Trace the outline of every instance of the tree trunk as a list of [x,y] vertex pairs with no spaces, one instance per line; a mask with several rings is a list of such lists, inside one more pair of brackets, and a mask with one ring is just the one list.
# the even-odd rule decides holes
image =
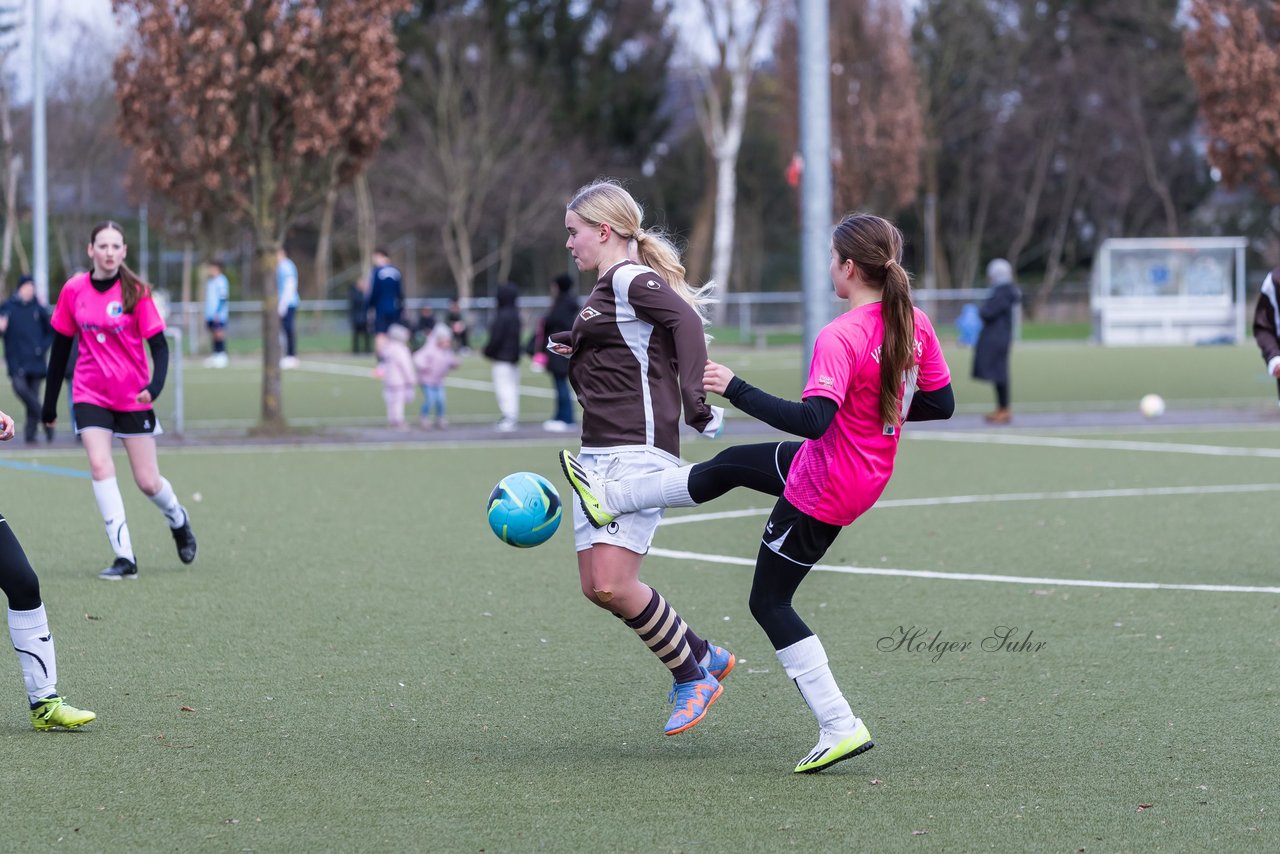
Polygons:
[[281,367],[281,329],[276,281],[277,254],[282,244],[283,224],[278,223],[276,211],[272,207],[276,188],[274,166],[269,151],[261,151],[258,160],[257,187],[254,212],[255,246],[262,299],[263,366],[260,420],[253,432],[266,435],[279,435],[288,431],[288,425],[283,412]]
[[372,267],[372,254],[376,246],[376,227],[372,196],[366,173],[362,172],[353,181],[356,204],[356,234],[360,258],[361,277],[366,278],[370,275]]
[[327,286],[332,273],[332,234],[338,190],[336,180],[332,178],[325,192],[322,212],[320,220],[314,264],[313,298],[317,300],[325,300]]
[[704,183],[699,201],[694,214],[685,260],[686,269],[691,281],[704,281],[709,278],[711,237],[714,219],[716,192],[716,173],[714,169],[702,170],[704,175]]

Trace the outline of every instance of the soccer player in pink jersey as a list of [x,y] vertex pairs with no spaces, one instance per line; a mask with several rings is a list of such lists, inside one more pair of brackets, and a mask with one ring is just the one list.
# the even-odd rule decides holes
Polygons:
[[[39,587],[39,580],[5,517],[0,516],[0,587],[8,601],[7,621],[12,642],[22,670],[29,703],[32,725],[36,730],[73,729],[96,720],[94,712],[71,707],[57,691],[57,669],[55,649]],[[14,421],[5,413],[0,411],[0,441],[8,441],[14,437]]]
[[749,604],[753,615],[767,634],[788,677],[794,681],[819,722],[819,743],[795,766],[796,773],[813,773],[873,748],[868,728],[854,713],[833,678],[822,643],[792,607],[792,597],[813,565],[826,553],[840,531],[875,504],[891,476],[903,421],[948,419],[954,410],[950,373],[929,318],[911,304],[909,277],[901,264],[902,236],[896,227],[880,217],[864,214],[847,216],[833,231],[830,274],[837,295],[850,307],[819,333],[802,402],[785,401],[749,385],[725,366],[709,361],[704,370],[704,388],[726,396],[735,406],[762,421],[807,440],[744,445],[726,449],[707,462],[618,480],[603,480],[569,467],[570,480],[592,525],[606,525],[616,515],[650,507],[695,506],[742,485],[778,497],[759,548]]
[[[57,403],[73,338],[79,338],[79,352],[72,388],[75,426],[89,460],[94,493],[116,559],[97,576],[105,580],[138,579],[138,570],[112,456],[113,437],[121,437],[136,484],[166,517],[182,563],[189,564],[196,558],[197,544],[186,509],[180,503],[171,485],[160,473],[154,436],[163,432],[152,406],[164,387],[169,358],[163,323],[147,287],[125,263],[127,248],[121,226],[106,221],[93,228],[88,249],[92,271],[69,278],[59,294],[52,320],[54,332],[42,417],[46,426],[52,427],[57,417]],[[148,369],[146,345],[154,368]]]

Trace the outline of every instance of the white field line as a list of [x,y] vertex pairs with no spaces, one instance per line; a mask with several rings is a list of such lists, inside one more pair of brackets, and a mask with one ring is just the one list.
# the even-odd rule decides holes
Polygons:
[[913,440],[1063,448],[1098,450],[1111,450],[1237,457],[1280,458],[1280,449],[1271,448],[1239,447],[1178,443],[1145,442],[1122,440],[1088,439],[1077,439],[1061,437],[1026,436],[1007,434],[918,431],[906,434]]
[[[1280,484],[1248,484],[1138,488],[1093,490],[1073,490],[1053,492],[1034,492],[976,495],[939,496],[926,498],[888,499],[877,502],[872,509],[882,509],[1027,501],[1095,499],[1166,496],[1195,496],[1213,494],[1230,494],[1280,492]],[[678,525],[698,522],[769,515],[772,507],[722,512],[682,515],[662,519],[661,525]]]
[[[1280,594],[1280,587],[1194,584],[1178,584],[1147,582],[1119,582],[1095,580],[1009,576],[981,573],[949,573],[932,571],[817,564],[813,570],[856,575],[869,575],[955,581],[972,581],[1059,587],[1073,587],[1148,590],[1168,590],[1202,592],[1253,593]],[[752,567],[756,564],[753,559],[650,547],[649,554],[665,558]]]

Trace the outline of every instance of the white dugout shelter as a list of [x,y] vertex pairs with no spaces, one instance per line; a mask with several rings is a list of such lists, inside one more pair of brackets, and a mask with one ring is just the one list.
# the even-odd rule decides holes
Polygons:
[[1093,265],[1091,301],[1095,338],[1104,345],[1160,345],[1226,343],[1239,343],[1245,337],[1245,237],[1217,237],[1213,238],[1122,238],[1104,240]]

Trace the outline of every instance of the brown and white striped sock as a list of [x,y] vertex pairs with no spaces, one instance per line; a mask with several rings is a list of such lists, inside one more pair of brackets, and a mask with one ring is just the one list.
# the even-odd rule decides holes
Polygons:
[[637,633],[640,638],[671,672],[675,682],[688,682],[702,678],[698,660],[693,654],[687,636],[687,627],[683,620],[656,590],[651,588],[651,600],[638,616],[623,621]]

